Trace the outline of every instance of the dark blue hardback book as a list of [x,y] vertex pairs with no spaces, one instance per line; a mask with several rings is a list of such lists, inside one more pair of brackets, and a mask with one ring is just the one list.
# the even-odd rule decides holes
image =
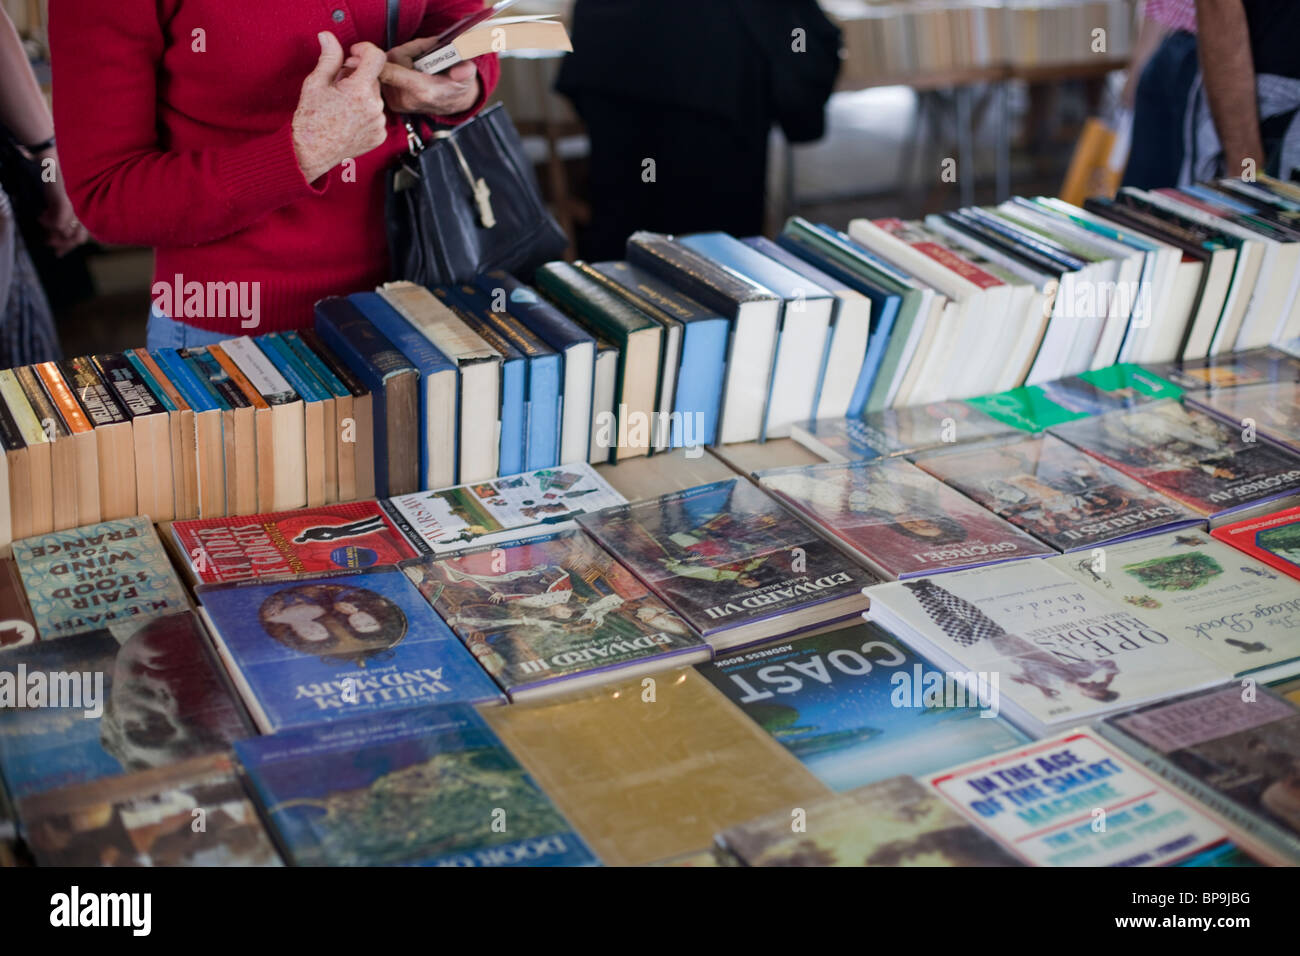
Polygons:
[[381,711],[435,703],[502,701],[500,690],[402,572],[390,567],[363,572],[275,581],[200,586],[197,591],[219,646],[261,731],[267,733]]
[[236,750],[267,816],[293,863],[298,865],[563,866],[590,865],[599,862],[560,813],[472,707],[451,704],[372,716],[240,742]]
[[228,749],[233,741],[254,733],[212,655],[201,629],[190,611],[141,622],[135,621],[106,629],[23,646],[0,655],[0,770],[15,802],[50,789],[163,765]]
[[317,303],[315,309],[315,329],[322,342],[342,361],[372,394],[375,488],[380,497],[389,494],[389,469],[387,384],[396,377],[403,375],[419,375],[418,371],[394,344],[371,322],[343,297],[331,297]]
[[557,411],[559,415],[557,462],[561,464],[586,460],[588,456],[596,343],[594,337],[577,322],[539,295],[534,289],[507,273],[499,270],[486,273],[475,279],[475,286],[493,302],[499,297],[504,308],[527,329],[563,357],[562,399]]

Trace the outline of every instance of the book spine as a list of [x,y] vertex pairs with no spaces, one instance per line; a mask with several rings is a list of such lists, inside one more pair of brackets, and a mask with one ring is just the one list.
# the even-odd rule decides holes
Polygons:
[[48,442],[49,438],[41,423],[40,418],[30,403],[18,378],[12,369],[0,370],[0,394],[13,417],[23,441],[29,446]]
[[297,358],[277,334],[270,334],[253,340],[254,347],[261,355],[266,366],[265,372],[273,373],[283,381],[292,395],[291,401],[300,397],[305,402],[323,401],[329,397],[314,379],[307,368]]
[[124,354],[94,355],[91,360],[100,376],[114,391],[125,412],[133,419],[166,412],[166,408],[150,387],[146,379]]
[[130,417],[126,409],[119,403],[115,394],[101,377],[89,358],[79,357],[59,364],[60,370],[88,418],[95,427],[128,422]]
[[[78,402],[72,390],[56,364],[51,361],[33,366],[49,399],[57,410],[69,432],[73,434],[79,434],[92,431],[93,426],[90,418]],[[105,409],[105,420],[99,424],[112,423]]]
[[312,373],[325,390],[336,398],[349,396],[350,392],[315,352],[307,346],[300,334],[294,331],[282,333],[283,341]]
[[257,409],[264,410],[270,407],[260,392],[227,353],[221,345],[209,346],[210,353],[243,394],[248,403]]

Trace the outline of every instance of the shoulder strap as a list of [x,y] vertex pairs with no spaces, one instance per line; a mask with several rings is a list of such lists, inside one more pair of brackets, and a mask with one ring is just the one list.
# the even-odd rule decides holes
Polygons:
[[399,28],[400,6],[400,0],[386,0],[387,4],[386,17],[387,49],[391,49],[397,45],[397,37]]

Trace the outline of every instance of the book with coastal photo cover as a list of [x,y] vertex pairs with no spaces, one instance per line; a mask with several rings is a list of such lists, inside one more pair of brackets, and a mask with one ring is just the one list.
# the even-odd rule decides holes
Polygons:
[[241,784],[231,755],[222,753],[40,794],[24,802],[22,809],[27,845],[39,866],[281,866],[280,858],[262,824],[257,811]]
[[1229,679],[1232,673],[1164,632],[1137,608],[1125,605],[1084,586],[1048,561],[1026,561],[878,585],[870,590],[870,617],[942,669],[999,680],[1001,713],[1036,737],[1171,694],[1198,689]]
[[1048,562],[1104,596],[1137,608],[1145,620],[1176,641],[1197,651],[1236,676],[1251,675],[1261,682],[1300,673],[1300,590],[1292,579],[1195,528],[1108,546],[1097,556],[1064,555]]
[[513,700],[708,658],[709,648],[639,580],[580,529],[542,537],[482,546],[441,558],[427,558],[406,563],[401,568],[476,658]]
[[718,836],[721,843],[749,866],[967,866],[998,867],[1026,865],[1022,860],[947,805],[943,798],[911,777],[902,774],[808,804],[805,830],[794,831],[789,811],[783,811],[728,829]]
[[380,714],[243,741],[235,748],[269,820],[295,866],[360,866],[403,865],[472,867],[592,865],[598,861],[565,819],[471,706],[447,705]]
[[861,590],[879,579],[819,537],[762,490],[745,480],[731,478],[579,518],[579,523],[607,550],[631,570],[717,650],[793,632],[862,612],[868,604]]
[[904,459],[883,460],[777,469],[759,474],[761,486],[779,497],[865,561],[883,578],[896,579],[1050,554],[1054,551]]
[[914,457],[916,465],[1031,535],[1062,552],[1090,548],[1110,542],[1203,523],[1204,518],[1049,433],[958,449],[932,452]]
[[1015,428],[993,418],[964,401],[941,401],[927,404],[886,409],[865,414],[858,418],[825,418],[798,423],[792,426],[791,437],[814,453],[830,462],[845,462],[901,455],[955,443],[963,444],[1015,432]]
[[1284,854],[1292,864],[1300,863],[1300,711],[1295,702],[1258,686],[1248,694],[1239,683],[1227,687],[1156,703],[1109,718],[1098,726],[1099,731],[1173,784],[1185,790],[1241,831]]
[[[120,774],[168,765],[188,758],[227,750],[232,742],[253,732],[208,647],[206,638],[192,612],[144,620],[132,620],[107,629],[41,642],[0,655],[0,771],[16,804],[40,792]],[[80,680],[52,680],[51,675],[71,676]]]
[[994,700],[981,703],[976,694],[946,697],[932,694],[935,669],[878,626],[860,621],[836,626],[826,631],[720,655],[711,663],[698,665],[698,671],[829,787],[842,792],[898,774],[919,775],[1024,743],[1025,736],[997,715]]
[[212,630],[215,646],[262,733],[425,704],[460,702],[498,702],[503,699],[493,682],[400,570],[395,567],[263,582],[253,581],[200,586],[195,590]]
[[438,490],[421,492],[387,499],[383,505],[403,519],[421,550],[439,555],[474,545],[548,534],[573,527],[577,516],[626,503],[626,499],[614,489],[588,464],[580,462]]
[[1291,494],[1300,486],[1300,457],[1263,441],[1243,441],[1242,430],[1227,425],[1202,412],[1170,401],[1070,422],[1052,429],[1054,434],[1165,495],[1174,498],[1200,514],[1216,517]]

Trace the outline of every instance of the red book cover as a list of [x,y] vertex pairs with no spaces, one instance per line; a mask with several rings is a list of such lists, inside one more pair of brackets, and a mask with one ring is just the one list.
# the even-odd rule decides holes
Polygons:
[[1221,526],[1210,532],[1212,536],[1294,578],[1300,579],[1300,505],[1268,515]]
[[271,514],[178,521],[171,527],[178,546],[201,583],[219,583],[274,576],[364,568],[394,564],[419,555],[394,521],[377,501],[372,500]]

